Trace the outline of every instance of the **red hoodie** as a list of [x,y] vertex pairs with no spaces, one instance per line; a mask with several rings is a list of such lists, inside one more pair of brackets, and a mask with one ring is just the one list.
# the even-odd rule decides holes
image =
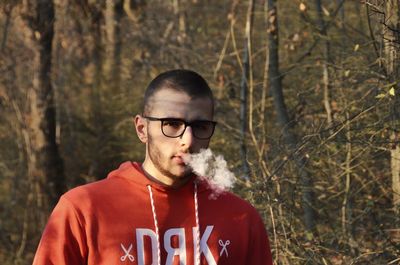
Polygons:
[[[194,177],[182,187],[176,189],[159,185],[146,178],[139,163],[126,162],[118,169],[110,173],[106,179],[76,188],[63,195],[51,215],[44,231],[34,259],[33,265],[111,265],[122,264],[155,265],[159,264],[190,265],[196,264],[197,253],[200,252],[200,264],[253,265],[272,265],[272,259],[266,231],[258,213],[250,204],[230,193],[225,192],[213,199],[211,195],[212,191],[206,183],[198,181]],[[196,217],[200,227],[200,234],[197,233]]]

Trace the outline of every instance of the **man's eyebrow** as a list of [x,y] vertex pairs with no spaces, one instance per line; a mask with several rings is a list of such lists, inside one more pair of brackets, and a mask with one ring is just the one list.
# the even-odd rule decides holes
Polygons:
[[164,117],[166,118],[161,118],[159,119],[168,120],[173,120],[182,121],[186,123],[201,122],[213,122],[213,120],[198,118],[200,119],[186,120],[182,118],[168,117]]
[[184,121],[186,120],[182,118],[170,117],[164,117],[159,119],[170,120],[177,120]]

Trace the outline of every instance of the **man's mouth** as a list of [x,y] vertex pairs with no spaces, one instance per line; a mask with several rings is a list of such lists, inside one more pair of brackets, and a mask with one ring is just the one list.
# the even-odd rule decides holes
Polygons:
[[184,165],[188,164],[188,163],[190,159],[190,154],[186,153],[181,153],[177,154],[173,156],[173,160],[174,160],[179,164]]

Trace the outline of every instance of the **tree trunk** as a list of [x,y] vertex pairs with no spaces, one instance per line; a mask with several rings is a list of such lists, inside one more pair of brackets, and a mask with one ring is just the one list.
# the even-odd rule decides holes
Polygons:
[[52,61],[52,51],[54,12],[54,8],[52,0],[32,0],[30,1],[25,1],[22,7],[23,21],[26,31],[26,45],[32,49],[33,56],[31,64],[33,73],[32,84],[28,91],[28,96],[30,104],[30,112],[27,120],[30,136],[30,145],[31,151],[28,160],[28,165],[30,176],[35,185],[38,197],[38,205],[46,214],[56,202],[65,189],[65,183],[63,172],[62,162],[56,141],[56,121],[54,95],[51,79]]
[[243,58],[243,67],[241,83],[240,88],[241,88],[240,97],[240,111],[241,133],[241,140],[242,138],[241,146],[242,168],[243,174],[245,179],[250,178],[250,170],[248,165],[247,152],[246,138],[247,132],[247,126],[248,122],[247,117],[248,107],[247,109],[248,101],[248,84],[250,72],[250,57],[251,31],[253,22],[254,14],[254,0],[250,0],[248,8],[245,33],[246,37],[245,38]]
[[[109,160],[109,150],[107,149],[112,141],[114,126],[113,120],[117,117],[109,118],[114,115],[113,105],[120,92],[120,77],[121,45],[120,20],[122,15],[123,3],[119,0],[107,0],[104,10],[94,7],[89,15],[91,20],[91,33],[93,42],[95,45],[92,49],[92,60],[94,64],[93,78],[88,78],[93,80],[91,91],[91,101],[92,123],[95,131],[92,153],[93,151],[92,161],[88,171],[89,176],[86,181],[91,181],[104,178],[112,166],[112,161]],[[118,152],[114,148],[113,152]]]
[[[400,73],[400,69],[399,65],[400,61],[400,56],[399,52],[400,40],[399,34],[400,30],[400,4],[398,0],[389,0],[385,2],[385,18],[383,30],[384,55],[385,67],[389,83],[394,82],[396,87],[394,97],[391,106],[391,117],[392,123],[391,128],[399,128],[400,124],[399,122],[400,118],[400,104],[398,78]],[[400,143],[399,145],[400,133],[395,129],[391,133],[391,168],[394,212],[397,217],[400,215]],[[400,231],[397,230],[397,232],[393,234],[393,239],[400,241]]]
[[121,52],[120,29],[120,21],[122,9],[122,5],[121,1],[115,0],[107,0],[105,9],[104,13],[105,27],[104,33],[105,37],[104,44],[104,52],[103,77],[106,84],[114,86],[112,87],[118,88],[120,82],[119,73],[120,73],[119,69]]
[[310,175],[306,172],[305,167],[306,160],[305,157],[296,153],[297,140],[293,131],[294,123],[290,120],[284,99],[282,83],[282,77],[279,68],[279,36],[276,0],[269,0],[265,3],[268,5],[266,9],[267,10],[268,22],[267,32],[268,40],[269,64],[268,73],[270,90],[272,94],[278,122],[282,130],[284,141],[288,148],[290,153],[293,153],[293,158],[298,168],[298,174],[302,189],[302,205],[304,213],[303,218],[304,224],[309,236],[312,236],[312,233],[315,229],[315,214],[312,206],[314,198],[312,188],[312,180]]
[[353,169],[354,149],[352,142],[353,135],[352,132],[352,124],[350,120],[349,103],[346,94],[349,88],[345,80],[344,74],[345,64],[344,66],[345,42],[346,33],[345,22],[345,16],[344,5],[341,4],[342,0],[337,0],[337,6],[339,7],[340,29],[341,33],[339,42],[341,43],[340,48],[340,53],[334,65],[339,65],[338,68],[343,70],[337,70],[333,69],[333,73],[338,73],[339,77],[337,85],[344,99],[344,104],[343,109],[345,110],[346,122],[345,126],[346,130],[346,158],[344,162],[344,167],[345,171],[343,183],[343,198],[341,211],[343,239],[348,242],[352,252],[355,256],[357,249],[355,245],[356,241],[354,238],[355,232],[353,222],[354,224],[353,215],[353,192],[352,188],[353,182]]
[[324,47],[322,61],[323,59],[322,66],[322,71],[323,79],[322,77],[323,87],[323,100],[326,113],[327,117],[327,126],[328,128],[332,126],[333,118],[332,119],[331,96],[330,75],[329,64],[331,63],[330,56],[330,45],[325,24],[324,17],[323,19],[322,0],[316,0],[316,8],[318,17],[317,21],[318,23],[319,33],[323,39],[323,43]]
[[106,140],[107,129],[105,126],[105,118],[104,114],[105,108],[104,103],[106,98],[103,92],[103,85],[106,83],[103,74],[104,65],[103,67],[104,60],[103,51],[104,35],[101,29],[101,25],[102,21],[100,13],[101,11],[95,9],[90,13],[91,33],[91,41],[95,43],[92,49],[91,56],[94,66],[94,70],[90,74],[94,77],[88,78],[94,82],[90,84],[91,90],[90,104],[91,118],[91,122],[94,129],[94,136],[91,153],[92,153],[90,167],[89,165],[87,182],[96,181],[94,180],[103,178],[105,174],[105,166],[102,162]]

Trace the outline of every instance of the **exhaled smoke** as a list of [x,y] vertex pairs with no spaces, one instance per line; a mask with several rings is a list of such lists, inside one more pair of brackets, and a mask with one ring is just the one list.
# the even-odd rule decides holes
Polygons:
[[193,154],[185,158],[185,163],[187,163],[200,178],[206,180],[209,184],[213,190],[212,197],[216,198],[220,193],[233,187],[235,180],[234,174],[227,168],[227,163],[224,159],[222,155],[214,155],[210,149],[202,149],[199,153]]

